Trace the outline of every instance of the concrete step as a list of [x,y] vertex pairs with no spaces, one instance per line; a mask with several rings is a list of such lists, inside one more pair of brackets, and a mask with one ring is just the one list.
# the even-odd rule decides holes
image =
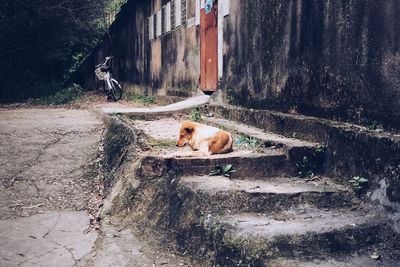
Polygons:
[[[236,139],[241,135],[249,136],[258,140],[261,150],[265,152],[276,149],[283,151],[291,162],[301,161],[304,156],[313,156],[316,148],[318,144],[305,141],[293,138],[288,138],[240,123],[233,122],[222,119],[210,117],[204,117],[203,123],[215,126],[219,128],[224,129],[233,134],[234,139]],[[154,139],[168,141],[172,143],[177,140],[179,131],[183,117],[179,118],[177,113],[173,116],[171,115],[167,117],[156,117],[152,118],[148,114],[146,120],[137,115],[131,119],[132,124],[141,129],[149,136]],[[238,144],[234,144],[234,149],[239,150],[244,149]],[[178,151],[181,149],[174,149]],[[252,150],[256,150],[253,147]]]
[[[322,260],[318,259],[310,260],[286,259],[277,259],[269,261],[268,264],[269,267],[283,267],[281,266],[290,267],[383,267],[396,267],[400,266],[400,255],[389,255],[386,253],[379,252],[379,254],[373,250],[362,253],[360,255],[336,257]],[[375,254],[380,256],[377,260],[370,257]]]
[[214,117],[205,117],[204,119],[205,123],[221,128],[225,129],[230,132],[248,136],[252,137],[258,140],[262,148],[269,148],[274,147],[279,148],[283,148],[289,159],[294,160],[301,160],[304,155],[312,155],[315,149],[320,144],[297,139],[285,137],[277,134],[265,131],[261,129],[238,122],[228,120]]
[[[203,266],[267,266],[273,260],[279,259],[304,261],[316,259],[326,260],[338,256],[352,256],[354,252],[373,248],[383,242],[388,224],[377,208],[354,208],[351,192],[347,188],[331,183],[331,179],[322,178],[328,183],[315,184],[291,177],[294,167],[293,161],[288,160],[283,146],[277,149],[270,149],[263,153],[235,149],[233,153],[203,157],[178,157],[177,148],[173,146],[165,149],[149,148],[149,155],[142,155],[140,166],[134,177],[124,178],[126,190],[122,191],[117,187],[121,194],[114,198],[115,202],[120,201],[133,221],[140,226],[165,233],[169,240],[183,253],[205,261],[209,259],[212,263]],[[170,140],[179,125],[178,119],[159,120],[155,117],[154,121],[135,121],[135,125],[157,140]],[[206,175],[217,165],[231,164],[237,172],[232,175],[231,180],[224,177],[210,177]],[[124,152],[119,154],[121,158],[131,162],[132,158]],[[133,164],[121,172],[122,176],[132,172]],[[120,141],[117,146],[122,147]]]
[[291,175],[294,171],[294,164],[287,161],[284,153],[279,150],[272,150],[265,153],[260,153],[249,151],[238,150],[227,154],[219,154],[202,157],[178,157],[169,154],[157,156],[155,155],[150,155],[143,158],[141,164],[141,168],[143,175],[151,175],[151,173],[158,173],[164,163],[166,169],[173,170],[179,176],[208,175],[210,171],[214,170],[216,166],[224,166],[231,164],[236,172],[232,173],[232,178],[241,179],[264,179],[275,176],[284,175]]
[[308,205],[320,208],[335,208],[354,205],[354,196],[351,190],[341,185],[336,184],[327,178],[321,178],[317,181],[308,181],[295,177],[272,177],[265,180],[242,180],[232,179],[221,176],[188,176],[180,178],[178,191],[185,191],[194,192],[191,194],[187,194],[186,197],[191,197],[192,201],[196,201],[201,208],[203,213],[219,213],[228,211],[233,212],[254,212],[265,213],[273,211],[280,211],[301,205]]
[[176,169],[182,175],[198,175],[207,174],[217,165],[221,165],[232,164],[237,171],[234,177],[246,176],[254,178],[269,177],[276,175],[287,175],[292,176],[297,172],[295,163],[302,162],[304,155],[308,157],[310,166],[314,166],[312,172],[315,173],[322,167],[323,159],[316,157],[314,152],[317,144],[303,141],[297,139],[287,138],[270,133],[265,132],[259,129],[242,124],[237,124],[221,119],[213,118],[209,118],[204,122],[222,128],[228,128],[227,130],[234,133],[234,137],[237,137],[239,132],[256,138],[262,142],[263,149],[244,148],[234,144],[234,152],[221,155],[214,155],[207,157],[193,157],[189,159],[184,157],[176,157],[191,149],[185,148],[178,148],[174,145],[178,137],[179,130],[181,123],[181,119],[171,116],[169,117],[162,117],[145,120],[136,118],[129,121],[135,126],[143,131],[153,140],[155,144],[160,143],[160,147],[154,146],[155,154],[160,154],[164,156],[173,158],[171,161]]
[[[384,225],[384,220],[379,215],[363,210],[353,211],[345,210],[323,210],[311,208],[295,209],[264,215],[253,213],[246,213],[228,214],[214,217],[210,214],[204,223],[204,228],[219,239],[213,241],[220,245],[219,251],[225,255],[231,255],[222,260],[227,267],[230,263],[241,261],[244,267],[246,262],[251,263],[256,260],[265,264],[270,260],[278,257],[304,259],[309,258],[325,258],[343,254],[349,255],[353,251],[358,251],[370,246],[379,244],[382,240],[379,229]],[[219,235],[214,232],[218,231]]]

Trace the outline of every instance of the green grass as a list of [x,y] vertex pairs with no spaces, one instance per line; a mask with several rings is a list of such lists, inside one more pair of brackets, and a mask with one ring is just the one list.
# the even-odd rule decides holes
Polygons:
[[124,95],[124,99],[128,101],[130,101],[146,105],[154,104],[155,102],[155,98],[156,97],[147,95],[147,94],[128,93]]
[[79,85],[75,84],[72,85],[59,91],[53,95],[37,99],[32,100],[33,105],[34,104],[43,105],[58,105],[67,104],[75,101],[79,99],[83,94],[83,90]]
[[149,145],[158,147],[167,149],[168,148],[174,148],[176,146],[176,142],[175,140],[161,139],[148,138],[148,143]]

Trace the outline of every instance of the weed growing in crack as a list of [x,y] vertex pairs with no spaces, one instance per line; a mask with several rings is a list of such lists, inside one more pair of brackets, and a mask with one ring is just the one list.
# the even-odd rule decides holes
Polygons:
[[374,122],[372,123],[366,127],[364,127],[364,131],[371,132],[375,132],[380,133],[378,132],[383,132],[384,130],[382,126],[377,124],[378,123]]
[[202,118],[200,110],[198,107],[196,107],[192,109],[191,114],[191,120],[195,122],[201,122],[202,120]]
[[326,149],[326,145],[317,145],[319,146],[315,147],[311,155],[305,156],[304,155],[302,160],[296,163],[296,172],[298,177],[304,178],[309,177],[313,177],[322,167],[324,161],[324,157]]
[[242,146],[248,148],[256,149],[260,148],[260,144],[259,140],[251,136],[245,135],[241,134],[243,135],[241,135],[235,139],[234,144],[240,146]]
[[234,89],[232,88],[228,88],[227,91],[227,98],[228,104],[233,105],[238,105],[238,102],[235,97],[234,93]]
[[367,179],[363,177],[358,176],[354,176],[353,178],[349,180],[350,183],[352,187],[355,192],[360,193],[366,190],[368,186],[368,179]]
[[320,145],[322,144],[318,145],[318,146],[314,148],[314,155],[318,156],[319,155],[325,153],[327,147],[325,146],[327,145]]
[[233,169],[233,165],[232,164],[228,164],[224,166],[216,165],[218,166],[215,166],[214,170],[213,170],[209,172],[209,176],[219,176],[230,177],[232,173],[236,172],[237,171]]
[[297,163],[296,164],[297,171],[297,175],[302,178],[315,176],[314,175],[314,171],[316,167],[308,158],[307,156],[304,156],[302,161]]

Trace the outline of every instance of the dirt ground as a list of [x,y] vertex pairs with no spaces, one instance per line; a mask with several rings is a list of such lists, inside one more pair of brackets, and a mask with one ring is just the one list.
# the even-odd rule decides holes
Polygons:
[[103,126],[99,107],[126,107],[139,106],[127,102],[107,103],[102,95],[95,95],[77,103],[60,107],[32,106],[28,104],[21,104],[0,107],[0,266],[176,266],[188,266],[179,257],[147,243],[128,229],[121,229],[105,221],[98,231],[94,229],[99,227],[95,219],[103,198],[101,165]]

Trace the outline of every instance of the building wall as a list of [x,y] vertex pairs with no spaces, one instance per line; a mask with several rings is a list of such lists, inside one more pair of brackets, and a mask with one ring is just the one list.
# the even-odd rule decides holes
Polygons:
[[[377,1],[373,0],[345,0],[341,1],[325,0],[263,0],[227,1],[219,0],[228,3],[229,16],[218,17],[223,27],[223,41],[218,50],[224,56],[218,61],[224,65],[219,70],[221,77],[220,88],[226,89],[231,102],[251,108],[271,109],[337,119],[367,124],[380,123],[386,128],[400,128],[400,16],[400,2],[396,0]],[[146,91],[151,94],[172,94],[189,95],[198,88],[199,69],[199,29],[196,18],[196,0],[186,0],[187,14],[186,24],[149,42],[146,28],[147,18],[159,10],[170,1],[162,0],[134,1],[130,0],[118,16],[104,42],[81,67],[86,72],[106,55],[114,55],[114,72],[119,80],[124,83],[125,90]],[[77,75],[87,84],[94,83],[94,75],[91,70],[89,74]]]
[[195,7],[196,0],[186,0],[187,12],[186,23],[149,41],[148,22],[148,17],[154,14],[170,1],[160,0],[136,1],[130,0],[123,8],[110,28],[109,33],[105,35],[104,40],[83,63],[75,75],[76,81],[88,88],[98,87],[92,68],[106,56],[110,55],[114,57],[112,63],[112,73],[123,85],[124,91],[143,92],[154,95],[159,94],[163,95],[170,94],[191,95],[198,88],[199,70],[199,28],[194,22],[195,10],[189,11]]
[[248,107],[286,111],[347,120],[359,123],[371,124],[375,122],[389,128],[400,128],[400,16],[400,2],[396,0],[377,1],[373,0],[321,0],[249,0],[247,1],[230,1],[230,15],[224,19],[224,72],[221,86],[228,91],[228,99],[232,102]]

